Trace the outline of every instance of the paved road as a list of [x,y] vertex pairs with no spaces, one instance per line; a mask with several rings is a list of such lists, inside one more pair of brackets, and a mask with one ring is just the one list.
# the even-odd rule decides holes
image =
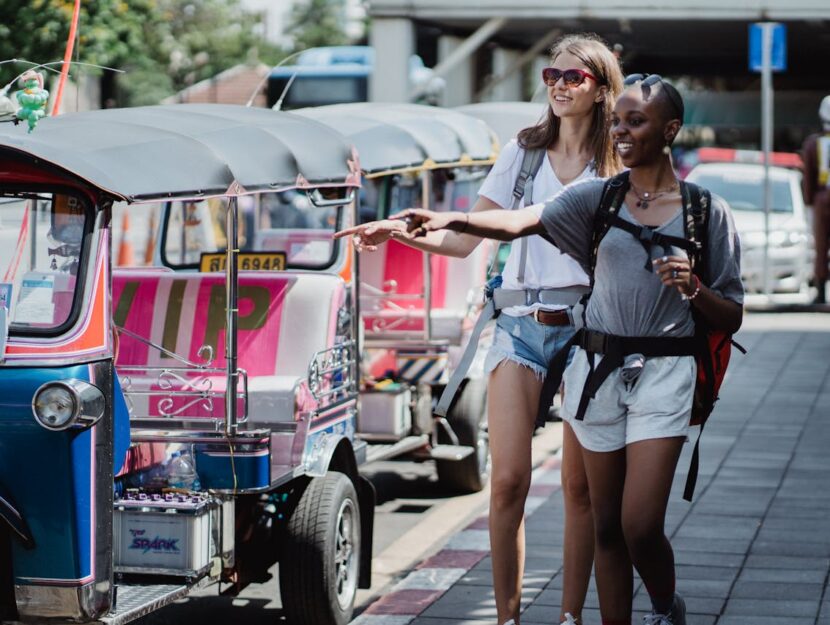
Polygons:
[[[679,465],[667,518],[667,529],[675,550],[679,590],[686,598],[689,625],[830,625],[830,395],[830,315],[755,315],[748,315],[738,339],[750,350],[747,356],[735,355],[720,401],[702,440],[701,472],[694,502],[690,505],[681,498],[692,445],[687,445]],[[487,519],[484,515],[450,538],[442,550],[411,572],[365,610],[353,625],[493,625],[496,619],[491,584],[491,564],[486,537]],[[522,619],[522,625],[555,624],[561,593],[562,504],[557,464],[548,462],[534,478],[528,510],[528,551]],[[592,583],[583,614],[585,625],[600,623],[597,593]],[[638,581],[634,603],[636,624],[649,607],[648,598]]]
[[[489,491],[461,496],[447,491],[438,484],[432,463],[398,462],[387,461],[370,464],[362,470],[376,487],[378,498],[375,520],[373,573],[373,588],[358,592],[357,602],[359,607],[363,607],[382,594],[398,579],[442,544],[454,533],[486,510]],[[216,588],[212,587],[137,621],[139,625],[180,625],[231,622],[247,625],[272,624],[281,618],[278,583],[278,570],[276,565],[271,571],[273,578],[266,584],[249,586],[235,599],[216,596]],[[561,443],[561,426],[547,426],[534,440],[534,460],[537,464],[557,450]]]

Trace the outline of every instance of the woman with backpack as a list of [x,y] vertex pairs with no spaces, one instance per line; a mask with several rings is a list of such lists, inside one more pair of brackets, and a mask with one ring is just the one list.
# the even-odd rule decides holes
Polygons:
[[658,76],[635,75],[626,80],[627,87],[614,106],[611,134],[616,151],[629,170],[609,181],[593,180],[571,186],[544,204],[513,212],[446,213],[412,210],[402,213],[412,237],[444,229],[504,240],[535,234],[547,234],[560,249],[574,258],[593,276],[593,290],[584,312],[585,327],[575,335],[576,354],[565,372],[565,397],[561,416],[571,425],[583,449],[582,457],[587,475],[596,536],[595,566],[603,625],[631,625],[632,565],[637,569],[650,596],[653,610],[646,618],[647,625],[685,625],[685,603],[675,592],[674,554],[664,532],[665,514],[676,464],[688,430],[696,387],[695,355],[700,353],[703,330],[733,334],[741,325],[743,296],[739,263],[739,242],[727,203],[699,188],[677,181],[669,149],[683,122],[683,102],[678,92]]
[[[587,289],[588,277],[579,265],[540,237],[531,237],[511,250],[494,301],[505,304],[498,318],[495,338],[484,367],[488,370],[488,420],[492,465],[489,525],[498,624],[519,623],[524,562],[524,506],[530,483],[532,438],[542,380],[553,354],[572,337],[574,330],[569,310]],[[612,148],[608,133],[611,106],[623,85],[618,60],[600,39],[590,35],[566,36],[553,46],[550,66],[543,71],[550,105],[543,120],[522,132],[504,147],[480,190],[478,199],[471,212],[476,214],[539,202],[555,195],[570,182],[612,175],[620,171],[619,160]],[[577,439],[566,423],[561,472],[565,506],[563,585],[560,620],[564,623],[579,623],[592,568],[593,530],[586,480]],[[428,252],[465,258],[482,241],[481,237],[444,231],[416,239],[405,238],[405,223],[396,219],[363,224],[340,232],[336,236],[353,235],[358,250],[373,250],[391,237]],[[529,177],[523,190],[516,180],[524,173]]]

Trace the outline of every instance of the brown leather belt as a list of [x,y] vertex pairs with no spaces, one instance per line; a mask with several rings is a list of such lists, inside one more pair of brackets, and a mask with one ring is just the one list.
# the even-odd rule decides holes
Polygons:
[[572,322],[567,310],[562,310],[550,311],[537,309],[533,312],[532,316],[534,320],[541,324],[549,326],[558,326],[571,325]]

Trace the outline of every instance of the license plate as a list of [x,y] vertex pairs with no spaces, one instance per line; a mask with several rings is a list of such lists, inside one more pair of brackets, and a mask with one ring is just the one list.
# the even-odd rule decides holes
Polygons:
[[[272,252],[254,253],[242,252],[237,255],[238,269],[248,271],[281,271],[285,269],[286,258],[286,254],[281,252]],[[226,255],[223,253],[202,253],[200,260],[200,272],[219,272],[225,270],[226,262]]]

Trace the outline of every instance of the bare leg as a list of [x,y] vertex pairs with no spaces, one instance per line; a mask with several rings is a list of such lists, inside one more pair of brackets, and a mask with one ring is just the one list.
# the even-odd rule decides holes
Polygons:
[[643,440],[627,446],[626,479],[622,511],[623,530],[632,562],[640,574],[653,601],[670,605],[675,590],[674,561],[672,548],[664,532],[665,515],[673,477],[684,439],[680,437]]
[[524,506],[529,488],[531,473],[531,442],[542,381],[527,367],[505,360],[490,374],[488,390],[488,419],[492,468],[489,525],[494,588],[499,625],[512,618],[518,624],[521,605],[521,593],[525,552],[524,519]]
[[570,425],[564,421],[563,440],[563,452],[561,474],[565,516],[563,562],[563,587],[561,605],[560,622],[564,621],[566,611],[580,621],[592,569],[594,553],[594,527],[586,473],[583,458],[583,450]]
[[595,530],[595,570],[601,613],[603,621],[630,622],[631,614],[633,583],[633,573],[623,532],[621,515],[623,495],[626,478],[626,449],[609,452],[593,452],[583,448],[583,458],[588,480]]

